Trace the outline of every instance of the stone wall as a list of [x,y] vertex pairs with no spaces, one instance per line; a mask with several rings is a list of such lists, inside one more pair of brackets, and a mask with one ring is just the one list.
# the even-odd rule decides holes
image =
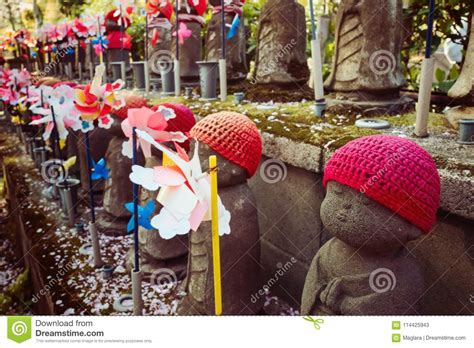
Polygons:
[[[258,172],[250,181],[250,185],[256,197],[258,206],[261,241],[261,260],[264,282],[261,287],[267,286],[273,294],[279,296],[296,308],[299,308],[302,290],[310,262],[321,246],[331,237],[325,232],[320,218],[319,209],[325,194],[322,184],[322,176],[324,164],[332,155],[333,151],[289,140],[264,133],[264,154]],[[442,185],[441,202],[437,223],[430,234],[414,241],[408,247],[420,262],[423,267],[427,291],[419,300],[423,310],[422,314],[472,314],[474,310],[474,241],[473,225],[474,215],[472,200],[474,196],[474,185],[472,175],[463,175],[455,170],[441,169],[439,171]],[[428,141],[417,141],[437,159],[438,155],[436,148],[431,149],[430,144],[438,140],[433,138]],[[446,154],[453,154],[446,150]]]

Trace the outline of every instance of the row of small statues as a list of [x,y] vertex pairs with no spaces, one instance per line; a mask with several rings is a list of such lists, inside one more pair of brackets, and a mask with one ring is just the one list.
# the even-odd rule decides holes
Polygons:
[[[400,61],[400,55],[402,43],[402,0],[383,1],[383,7],[378,0],[363,0],[354,5],[354,1],[342,1],[338,10],[335,37],[335,52],[331,74],[326,82],[326,88],[333,91],[347,93],[354,91],[371,95],[397,97],[399,89],[404,83]],[[308,81],[310,77],[306,52],[307,44],[306,14],[303,6],[294,0],[269,0],[262,6],[257,35],[257,43],[254,74],[252,80],[259,84],[302,84]],[[183,5],[181,16],[191,34],[180,46],[180,73],[183,78],[194,79],[199,78],[199,69],[196,62],[203,60],[218,60],[221,56],[221,24],[220,1],[210,1],[215,10],[209,23],[205,40],[204,51],[201,36],[203,22],[192,12],[188,15]],[[176,53],[174,30],[165,17],[158,16],[150,21],[149,28],[148,59],[151,67],[157,66],[161,60],[170,60]],[[241,24],[233,37],[226,42],[226,52],[228,79],[233,80],[245,79],[249,71],[247,51],[248,28]],[[227,25],[231,25],[236,15],[242,16],[242,3],[238,0],[234,0],[226,9],[225,20]],[[108,49],[111,61],[124,59],[120,49]],[[155,43],[152,38],[156,30],[158,39]],[[159,69],[152,69],[154,76],[159,75]],[[379,69],[384,69],[384,74],[378,73]],[[108,27],[114,27],[114,23],[110,23]],[[115,30],[121,29],[115,24]]]
[[[398,137],[380,135],[361,138],[349,143],[337,151],[326,165],[324,181],[327,191],[320,213],[325,229],[334,237],[321,247],[310,266],[302,296],[301,314],[416,314],[417,302],[424,290],[422,275],[416,261],[405,249],[404,244],[429,232],[436,219],[436,211],[439,205],[440,183],[436,166],[429,154],[412,141]],[[163,104],[175,111],[176,118],[171,120],[169,127],[187,133],[199,143],[199,153],[204,171],[209,167],[206,160],[210,155],[217,155],[219,194],[231,217],[230,223],[231,233],[220,238],[222,267],[223,313],[229,315],[258,314],[262,312],[266,282],[263,278],[260,260],[260,237],[266,232],[259,229],[258,205],[246,181],[256,173],[262,154],[262,138],[255,124],[246,116],[231,112],[222,112],[207,116],[197,123],[191,110],[181,104]],[[204,222],[196,232],[166,240],[161,238],[157,231],[139,228],[141,271],[151,278],[158,269],[172,269],[180,280],[184,278],[185,297],[178,307],[178,313],[183,315],[214,314],[211,227],[210,222]],[[97,223],[102,233],[123,234],[130,216],[123,205],[132,200],[130,178],[131,160],[122,155],[122,143],[126,140],[120,127],[128,109],[148,105],[143,97],[129,96],[125,107],[113,113],[114,125],[109,131],[95,129],[90,138],[94,161],[104,156],[111,175],[104,183],[103,212],[99,213]],[[161,153],[155,152],[151,158],[138,160],[149,169],[162,163]],[[156,199],[156,193],[142,189],[140,205]],[[396,282],[389,291],[380,291],[386,281]],[[184,144],[186,150],[192,152],[194,140]],[[133,258],[130,252],[129,266],[133,268]],[[87,168],[82,168],[81,175],[87,175]],[[85,162],[85,154],[81,153],[81,164]],[[208,133],[211,128],[219,132]]]

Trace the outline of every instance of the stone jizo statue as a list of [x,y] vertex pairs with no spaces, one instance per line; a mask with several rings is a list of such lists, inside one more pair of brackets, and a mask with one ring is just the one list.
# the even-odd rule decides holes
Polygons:
[[403,37],[402,18],[402,0],[342,0],[339,6],[335,31],[335,49],[332,66],[331,73],[325,83],[326,89],[343,95],[364,100],[379,100],[399,97],[399,90],[405,81],[402,72],[400,61],[400,54]]
[[[246,181],[256,172],[261,157],[262,143],[260,135],[254,123],[245,116],[230,112],[222,112],[205,117],[191,130],[191,134],[199,143],[199,154],[203,171],[208,170],[209,155],[217,155],[219,195],[226,209],[231,213],[230,225],[231,233],[220,237],[223,315],[246,315],[259,313],[263,305],[262,300],[252,301],[252,295],[256,294],[262,285],[259,262],[260,252],[258,219],[255,199]],[[185,290],[187,294],[178,307],[178,315],[214,315],[214,296],[212,258],[212,240],[211,221],[202,223],[196,232],[190,231],[189,256],[187,276],[185,283]]]
[[436,212],[439,205],[440,181],[435,163],[427,152],[413,142],[399,137],[380,135],[361,138],[349,143],[337,151],[329,161],[325,170],[323,182],[328,192],[321,206],[321,217],[324,227],[334,237],[321,247],[312,262],[306,278],[302,297],[301,314],[328,315],[402,315],[417,314],[418,304],[425,290],[421,269],[416,260],[406,247],[406,243],[429,233],[436,220]]

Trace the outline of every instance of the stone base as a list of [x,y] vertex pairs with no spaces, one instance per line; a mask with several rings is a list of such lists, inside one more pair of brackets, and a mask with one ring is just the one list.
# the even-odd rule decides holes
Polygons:
[[458,106],[448,110],[446,113],[446,117],[449,122],[455,129],[459,129],[459,120],[464,119],[474,119],[474,107],[462,106]]
[[99,230],[103,233],[107,235],[116,236],[122,236],[127,234],[127,226],[129,219],[129,217],[122,218],[118,218],[111,215],[104,211],[96,212],[96,224]]
[[[158,260],[153,258],[142,250],[140,250],[140,269],[143,275],[145,281],[153,283],[160,275],[164,275],[171,270],[176,276],[176,280],[182,280],[186,277],[188,260],[188,256],[184,255],[173,259],[163,260]],[[128,269],[133,269],[134,265],[134,250],[133,247],[127,252],[126,264]]]
[[363,115],[367,117],[369,116],[386,115],[386,114],[393,115],[410,112],[414,110],[415,106],[415,100],[404,96],[396,98],[385,100],[366,99],[366,98],[358,93],[354,92],[353,94],[332,94],[326,99],[328,106],[325,112],[334,113],[345,113],[349,112]]

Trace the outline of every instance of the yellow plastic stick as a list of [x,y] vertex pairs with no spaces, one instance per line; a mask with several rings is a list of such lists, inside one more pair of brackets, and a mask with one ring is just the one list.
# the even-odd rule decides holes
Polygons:
[[218,196],[217,173],[217,160],[216,156],[210,156],[209,159],[210,176],[211,190],[211,205],[212,227],[212,239],[213,261],[214,284],[215,315],[222,315],[222,300],[221,277],[220,247],[219,240],[218,211]]

